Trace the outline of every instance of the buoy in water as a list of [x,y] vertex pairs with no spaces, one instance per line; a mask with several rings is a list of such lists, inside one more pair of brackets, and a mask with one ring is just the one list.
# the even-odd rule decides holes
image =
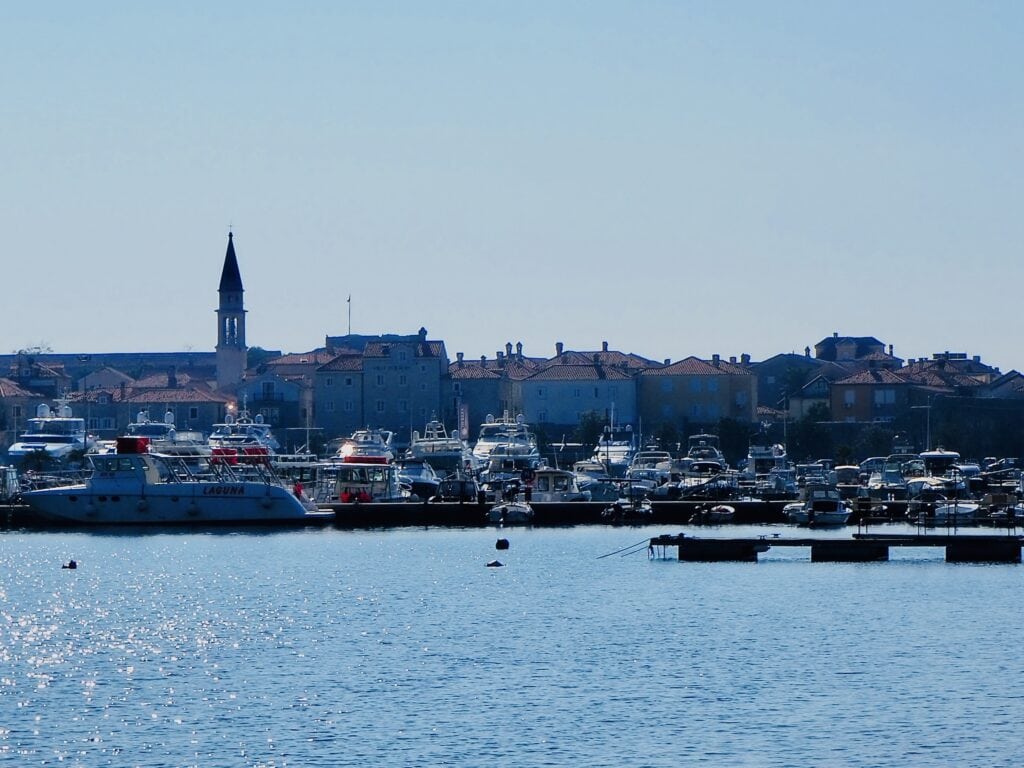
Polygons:
[[497,560],[494,560],[487,563],[487,567],[503,567],[503,563]]
[[72,559],[67,563],[62,565],[62,569],[77,569],[77,562]]
[[498,550],[505,550],[509,549],[509,543],[508,539],[504,538],[500,538],[496,541],[495,548]]

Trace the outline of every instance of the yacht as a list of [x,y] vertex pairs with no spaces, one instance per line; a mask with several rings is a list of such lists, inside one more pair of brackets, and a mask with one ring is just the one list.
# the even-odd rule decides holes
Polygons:
[[609,431],[600,438],[594,449],[591,459],[604,465],[608,475],[616,477],[623,476],[633,460],[635,449],[632,439],[626,440],[615,438],[613,433]]
[[151,421],[147,411],[140,411],[137,415],[135,421],[129,424],[125,430],[128,437],[144,437],[149,441],[149,452],[166,455],[195,457],[209,457],[213,451],[201,432],[190,430],[176,430],[173,411],[167,410],[163,421]]
[[383,458],[388,462],[395,460],[396,454],[393,444],[393,432],[381,429],[367,429],[357,430],[349,437],[342,440],[335,453],[335,458],[344,460],[350,458]]
[[119,441],[120,453],[86,456],[91,472],[84,481],[78,480],[71,484],[25,491],[22,495],[24,502],[41,518],[68,523],[99,525],[108,524],[243,523],[298,522],[316,521],[324,517],[301,489],[288,487],[264,465],[247,465],[244,477],[228,462],[210,462],[204,475],[197,474],[181,459],[151,454],[144,451],[145,439],[135,441],[136,449],[130,448],[131,440]]
[[725,469],[727,465],[725,458],[720,448],[719,436],[711,434],[699,434],[688,437],[687,458],[694,462],[713,462],[719,464],[721,469]]
[[414,430],[408,453],[410,458],[426,461],[437,471],[447,473],[473,469],[476,462],[475,458],[465,442],[455,433],[448,433],[441,421],[433,420],[426,424],[423,435]]
[[221,449],[220,453],[227,451],[272,454],[277,453],[279,444],[272,432],[271,426],[265,423],[262,413],[252,417],[244,407],[236,417],[228,413],[223,423],[214,424],[207,442],[212,449]]
[[58,400],[56,409],[52,409],[46,404],[41,404],[36,408],[36,417],[28,419],[25,431],[20,435],[19,440],[8,448],[8,456],[13,462],[32,455],[43,455],[57,459],[64,459],[76,451],[86,451],[94,445],[94,439],[87,434],[85,420],[79,417],[74,417],[67,400]]
[[519,455],[540,458],[535,437],[524,422],[522,415],[518,415],[514,420],[510,419],[507,413],[500,419],[496,420],[491,413],[487,415],[485,422],[481,425],[477,441],[473,448],[473,454],[481,464],[486,464],[496,448],[501,447],[506,455]]

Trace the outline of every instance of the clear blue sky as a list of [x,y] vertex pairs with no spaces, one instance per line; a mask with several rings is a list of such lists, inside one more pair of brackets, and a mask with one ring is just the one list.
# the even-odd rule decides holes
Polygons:
[[578,350],[611,347],[656,358],[796,352],[830,334],[874,335],[906,358],[947,350],[978,354],[1003,370],[1024,368],[1021,344],[1024,4],[1013,2],[335,2],[17,3],[0,4],[0,239],[4,268],[0,351],[44,343],[59,352],[212,350],[216,288],[231,223],[247,296],[249,344],[302,352],[347,329],[346,297],[351,294],[354,333],[415,332],[420,326],[471,358],[522,340],[526,354],[552,355],[556,340]]

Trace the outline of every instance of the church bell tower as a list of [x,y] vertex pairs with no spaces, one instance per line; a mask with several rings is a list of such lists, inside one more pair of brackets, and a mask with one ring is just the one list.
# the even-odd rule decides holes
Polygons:
[[219,306],[217,312],[218,333],[216,351],[217,385],[219,389],[232,389],[241,384],[247,365],[247,350],[245,338],[245,313],[243,297],[244,291],[233,244],[233,233],[229,231],[227,248],[218,290],[219,298]]

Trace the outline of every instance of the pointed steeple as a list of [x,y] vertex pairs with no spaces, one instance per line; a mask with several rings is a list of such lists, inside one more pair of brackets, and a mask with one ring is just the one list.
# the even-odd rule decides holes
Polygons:
[[229,231],[229,238],[223,267],[218,292],[239,293],[244,291],[233,244],[233,233]]

